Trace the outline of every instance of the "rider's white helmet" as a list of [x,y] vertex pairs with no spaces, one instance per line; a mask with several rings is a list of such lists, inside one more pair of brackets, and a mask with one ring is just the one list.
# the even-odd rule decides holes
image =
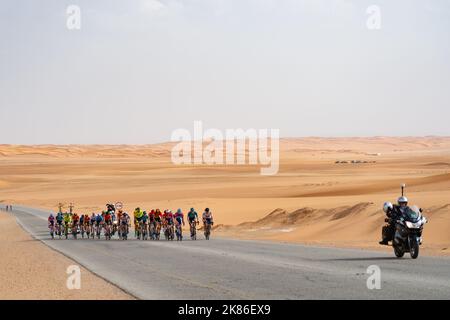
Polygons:
[[386,213],[393,209],[393,206],[391,202],[385,202],[383,206],[383,211]]
[[401,205],[402,203],[407,204],[408,202],[408,201],[407,197],[403,196],[402,196],[398,198],[398,204]]

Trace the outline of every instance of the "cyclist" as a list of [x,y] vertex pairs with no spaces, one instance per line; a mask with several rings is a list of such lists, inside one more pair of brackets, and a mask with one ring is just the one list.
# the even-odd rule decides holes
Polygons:
[[97,234],[99,236],[101,231],[101,227],[103,222],[103,216],[101,214],[97,214],[95,220],[96,224]]
[[153,208],[149,213],[148,215],[149,219],[150,224],[151,223],[154,223],[155,219],[155,211]]
[[80,219],[77,213],[74,213],[72,217],[72,221],[74,226],[78,225]]
[[173,215],[172,211],[167,209],[167,210],[164,211],[163,218],[164,224],[168,225],[172,225],[173,223]]
[[174,213],[174,217],[178,224],[181,225],[181,223],[184,227],[185,223],[184,218],[184,214],[183,214],[181,209],[179,208],[175,214]]
[[84,226],[86,233],[90,234],[90,227],[91,223],[90,222],[90,218],[88,214],[85,214],[83,220]]
[[213,218],[212,213],[209,208],[205,208],[205,210],[202,216],[203,222],[204,224],[208,224],[213,225]]
[[161,223],[161,215],[162,215],[160,211],[160,209],[156,209],[154,214],[155,216],[155,220],[157,223]]
[[58,226],[58,229],[59,227],[61,231],[62,229],[63,218],[64,218],[62,213],[60,212],[59,211],[56,217],[56,221]]
[[187,215],[187,216],[189,223],[190,224],[192,224],[195,220],[197,224],[198,222],[198,215],[194,208],[190,208],[190,210]]
[[53,213],[50,213],[50,214],[48,218],[48,226],[50,229],[54,229],[53,228],[55,225],[55,216],[54,218]]
[[130,226],[130,218],[129,216],[125,211],[122,215],[121,213],[120,221],[121,225],[125,225],[126,227],[126,232],[128,235],[128,231]]
[[[148,226],[148,220],[149,218],[146,211],[143,211],[143,214],[140,221],[141,226],[143,230],[142,230],[141,234],[144,234],[144,231],[148,231],[147,230]],[[146,233],[148,232],[145,232]]]
[[142,217],[143,213],[139,207],[137,207],[134,211],[134,222],[135,236],[137,236],[138,229],[139,227],[139,223]]
[[110,236],[111,232],[112,218],[112,212],[110,211],[106,211],[104,215],[105,229],[108,228],[109,228],[109,232],[108,236]]
[[79,219],[80,227],[83,226],[84,226],[84,215],[82,214],[81,213]]

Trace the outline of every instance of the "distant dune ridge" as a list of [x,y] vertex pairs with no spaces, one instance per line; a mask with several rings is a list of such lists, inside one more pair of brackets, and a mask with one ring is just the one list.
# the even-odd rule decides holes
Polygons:
[[201,213],[206,206],[211,208],[216,218],[215,233],[227,236],[362,247],[376,247],[384,220],[381,208],[384,201],[396,202],[402,182],[407,184],[406,192],[412,203],[423,207],[430,221],[425,227],[424,240],[424,251],[447,254],[450,246],[450,137],[401,137],[329,138],[309,137],[305,138],[284,138],[280,140],[280,169],[276,176],[260,176],[258,167],[247,165],[232,166],[222,165],[174,165],[171,161],[172,142],[150,145],[40,145],[36,146],[18,145],[0,145],[0,201],[56,209],[58,203],[74,202],[76,210],[88,213],[102,209],[107,202],[122,201],[127,211],[131,211],[137,206],[146,209],[157,208],[182,209],[186,212],[191,206]]

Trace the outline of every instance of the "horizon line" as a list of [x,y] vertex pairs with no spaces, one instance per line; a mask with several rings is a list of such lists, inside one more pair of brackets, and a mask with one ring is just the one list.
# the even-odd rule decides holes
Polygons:
[[[387,136],[378,135],[374,136],[308,136],[286,137],[280,137],[279,140],[287,140],[310,139],[322,139],[326,140],[349,139],[380,139],[384,138],[405,139],[409,139],[413,138],[417,139],[442,138],[449,139],[450,135],[434,135],[412,136],[411,135],[405,136]],[[61,143],[39,143],[35,144],[21,143],[0,143],[0,146],[142,146],[161,145],[181,142],[182,140],[176,141],[168,141],[149,143]],[[191,139],[190,142],[198,140]],[[229,141],[226,139],[222,139],[222,141]],[[203,141],[209,141],[208,139]]]

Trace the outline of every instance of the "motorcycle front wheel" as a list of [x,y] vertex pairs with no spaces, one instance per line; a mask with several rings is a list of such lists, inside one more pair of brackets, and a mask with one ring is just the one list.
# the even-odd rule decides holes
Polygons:
[[392,248],[394,248],[394,252],[396,257],[398,258],[402,258],[404,255],[404,250],[401,248],[399,248],[395,246]]
[[419,243],[415,240],[414,239],[411,243],[410,254],[412,259],[416,259],[418,257],[419,253]]

